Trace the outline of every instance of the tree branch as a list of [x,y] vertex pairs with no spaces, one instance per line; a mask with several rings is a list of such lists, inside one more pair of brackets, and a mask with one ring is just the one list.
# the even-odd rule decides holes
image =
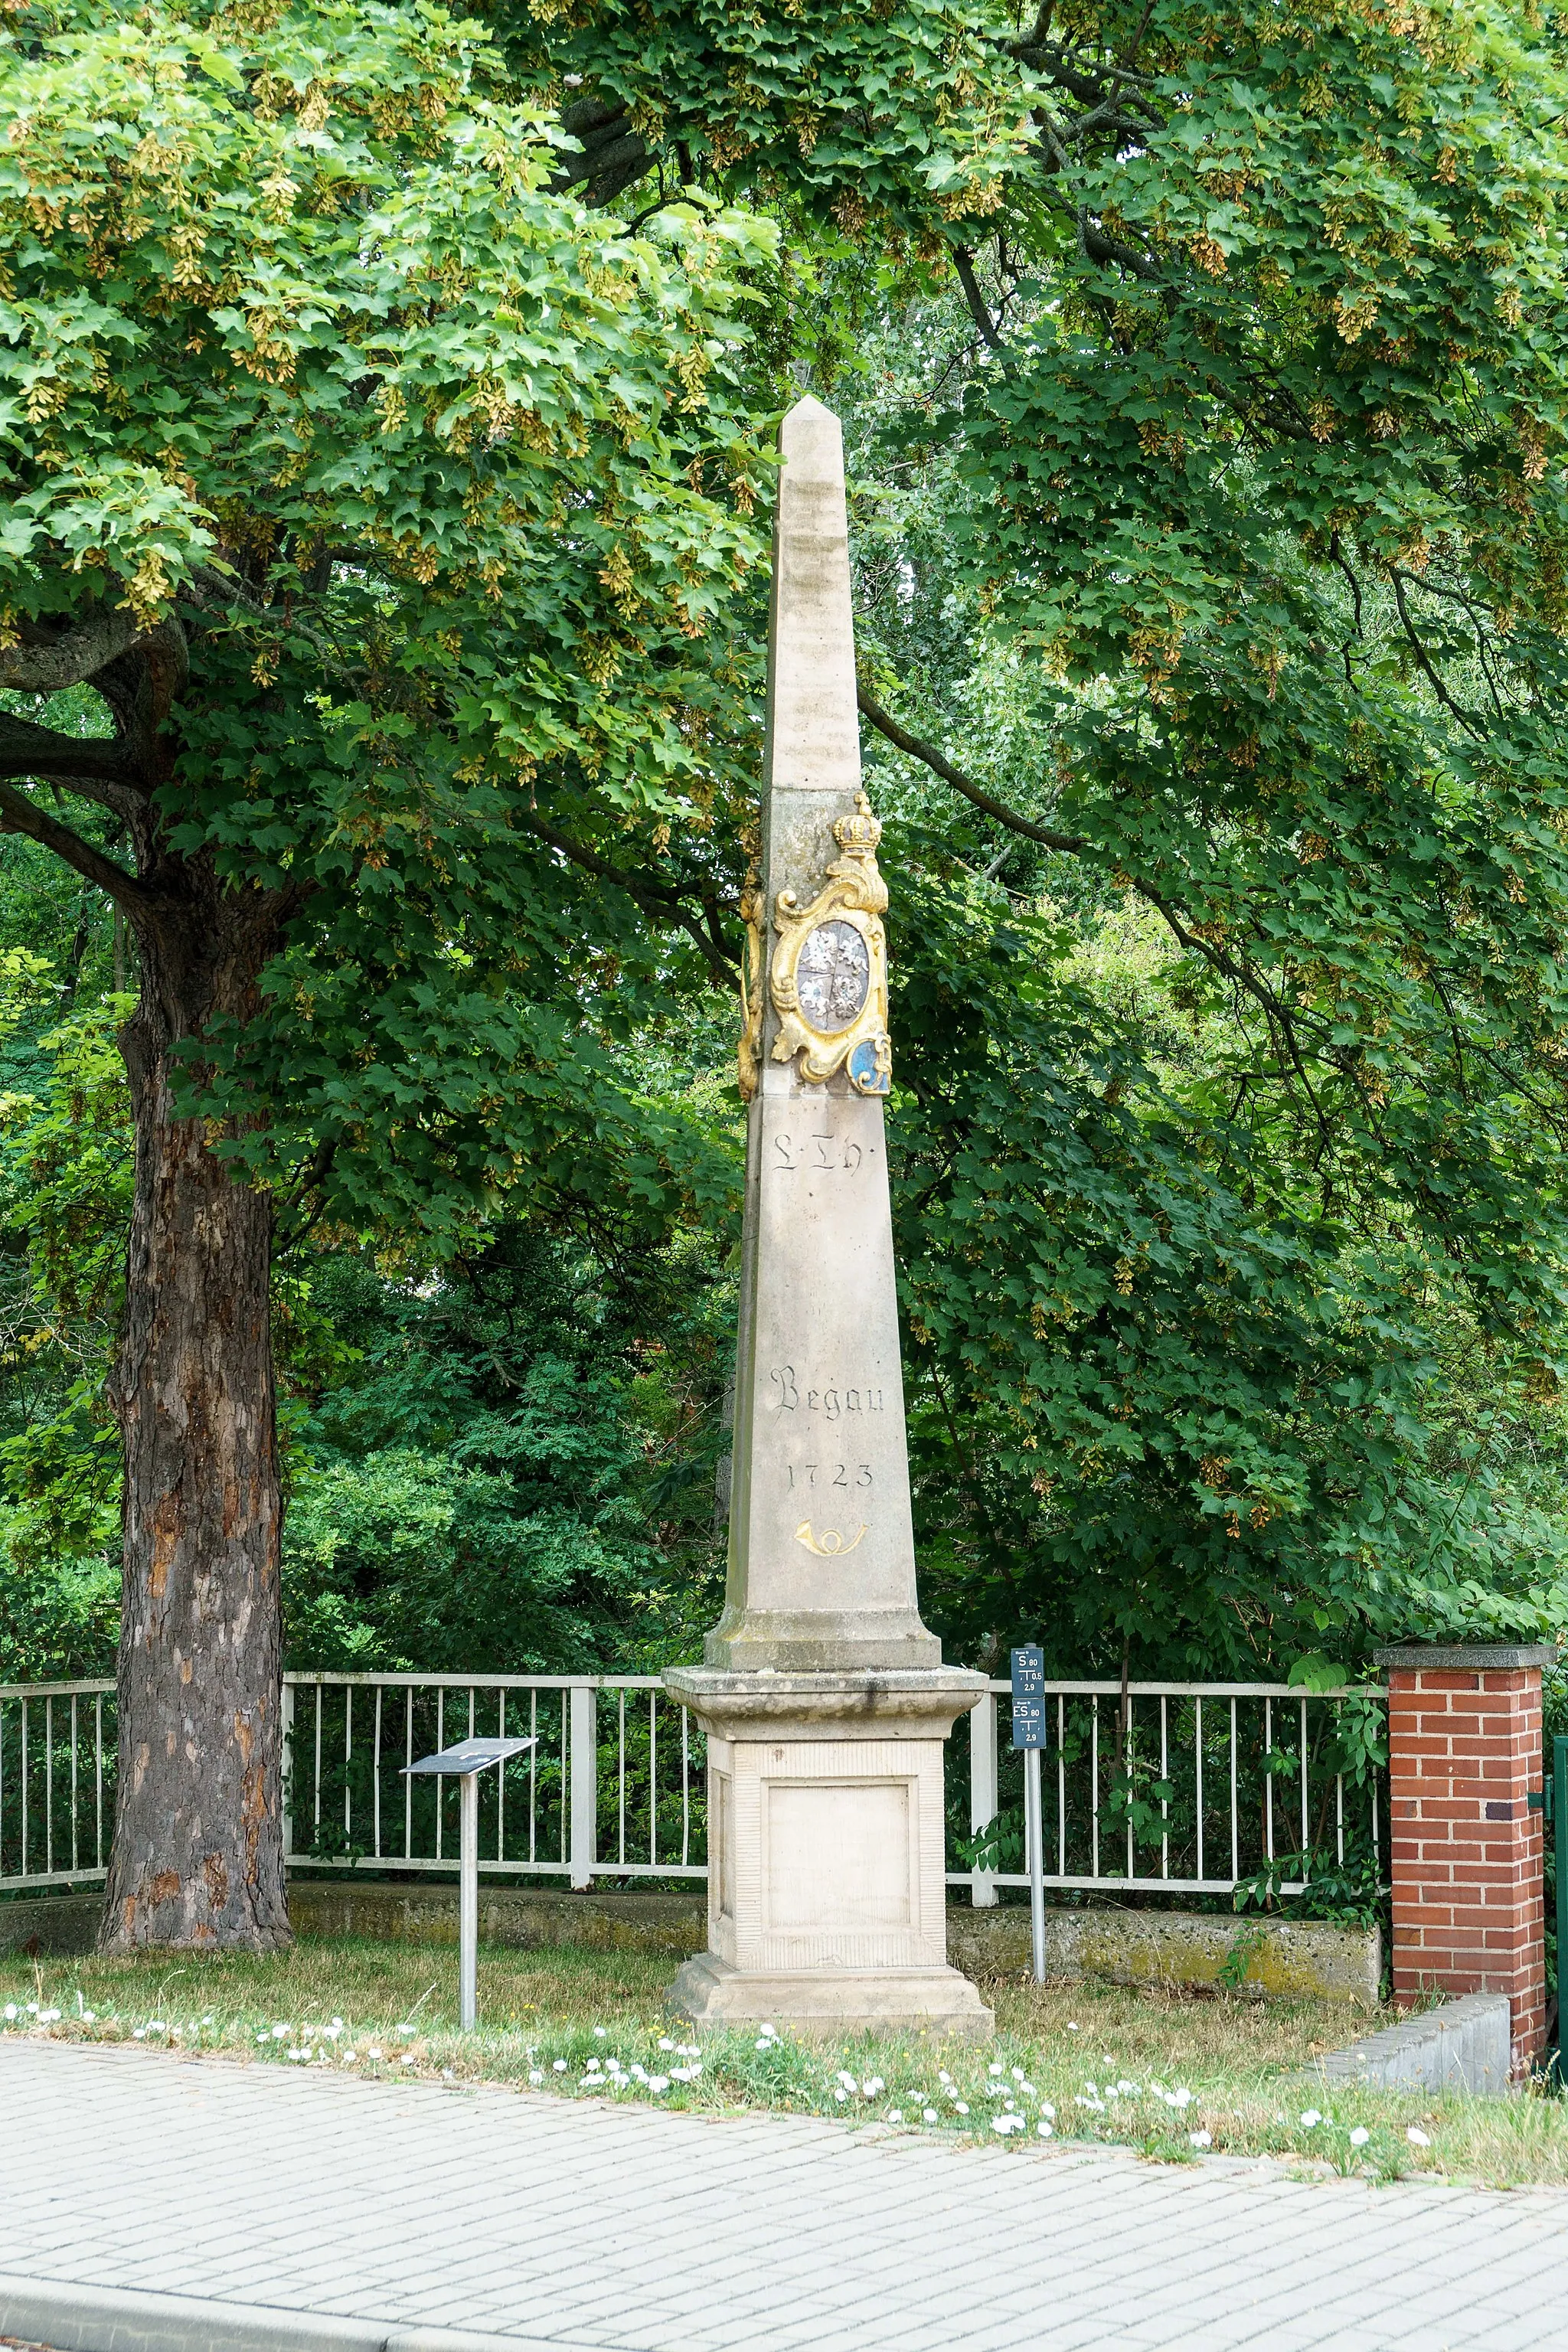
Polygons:
[[872,726],[900,751],[921,762],[984,813],[1013,831],[1050,849],[1070,854],[1080,854],[1091,846],[1085,836],[1058,833],[1014,812],[968,779],[936,747],[910,734],[863,688],[858,689],[858,707]]
[[994,350],[999,352],[1005,349],[1005,342],[991,314],[975,275],[971,256],[961,247],[954,245],[952,249],[958,277],[973,320],[985,341]]
[[153,907],[153,898],[137,879],[68,828],[39,809],[28,797],[7,783],[0,782],[0,832],[21,835],[45,846],[132,913],[144,916]]
[[133,651],[163,656],[173,675],[171,691],[177,691],[188,671],[188,654],[183,630],[172,615],[147,630],[128,609],[113,608],[72,629],[48,630],[37,624],[23,624],[19,643],[0,649],[0,688],[49,695],[88,681],[116,658]]
[[583,870],[623,891],[647,914],[685,929],[704,960],[727,990],[733,986],[736,961],[716,949],[676,891],[616,866],[584,845],[558,832],[535,812],[520,812],[520,821],[548,845]]
[[62,786],[122,817],[128,814],[127,802],[136,797],[134,779],[126,762],[122,745],[108,738],[75,738],[6,713],[0,713],[0,780],[36,777]]
[[1406,636],[1414,651],[1417,662],[1444,707],[1475,737],[1484,740],[1488,731],[1484,725],[1455,700],[1429,658],[1411,619],[1405,595],[1401,574],[1397,569],[1391,568],[1389,575],[1394,590],[1397,610]]

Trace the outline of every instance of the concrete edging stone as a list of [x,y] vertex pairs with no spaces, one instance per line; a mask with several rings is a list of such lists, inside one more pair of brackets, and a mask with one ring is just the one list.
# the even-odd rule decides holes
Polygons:
[[50,2352],[552,2352],[542,2338],[420,2327],[139,2290],[103,2287],[0,2273],[0,2335],[50,2347]]

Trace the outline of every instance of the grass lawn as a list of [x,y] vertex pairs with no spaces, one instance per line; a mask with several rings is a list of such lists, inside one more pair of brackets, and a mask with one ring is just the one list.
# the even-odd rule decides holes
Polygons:
[[663,1958],[561,1947],[527,1954],[486,1947],[479,1955],[479,2032],[465,2037],[456,2030],[456,1949],[314,1938],[267,1959],[159,1954],[121,1961],[0,1957],[0,2034],[144,2043],[269,2063],[326,2067],[375,2076],[498,2082],[559,2096],[629,2098],[691,2109],[763,2107],[1010,2146],[1058,2138],[1128,2146],[1155,2159],[1192,2161],[1201,2150],[1284,2157],[1380,2179],[1435,2173],[1499,2186],[1568,2183],[1568,2102],[1531,2094],[1496,2100],[1314,2087],[1304,2069],[1365,2027],[1348,2010],[1329,2004],[1170,1995],[1085,1983],[991,1982],[984,1990],[998,2017],[994,2045],[973,2052],[914,2035],[861,2036],[824,2046],[759,2032],[697,2038],[662,2013],[661,1995],[674,1965]]

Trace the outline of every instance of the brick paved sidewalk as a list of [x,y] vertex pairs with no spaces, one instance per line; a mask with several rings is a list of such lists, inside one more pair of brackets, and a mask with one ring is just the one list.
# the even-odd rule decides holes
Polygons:
[[0,2042],[0,2273],[425,2327],[459,2328],[591,2352],[984,2352],[1111,2347],[1282,2352],[1568,2352],[1568,2195],[1294,2180],[1268,2165],[1227,2158],[1168,2168],[1100,2151],[945,2147],[922,2139],[872,2138],[819,2120],[747,2114],[718,2118],[456,2086],[369,2082],[129,2050]]

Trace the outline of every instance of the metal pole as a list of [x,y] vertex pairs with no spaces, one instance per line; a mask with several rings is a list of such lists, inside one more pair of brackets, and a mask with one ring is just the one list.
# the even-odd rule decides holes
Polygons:
[[460,1807],[460,1884],[459,1925],[460,2026],[466,2031],[476,2026],[478,1909],[478,1772],[465,1772],[459,1776]]
[[[1561,2052],[1563,2036],[1563,1988],[1568,1970],[1568,1737],[1553,1737],[1553,1816],[1552,1832],[1555,1842],[1555,1863],[1557,1931],[1557,2046]],[[1556,2072],[1561,2081],[1562,2067],[1560,2059]]]
[[1030,1885],[1033,1978],[1037,1984],[1045,1981],[1045,1899],[1043,1857],[1043,1816],[1040,1748],[1032,1746],[1025,1751],[1026,1858]]

